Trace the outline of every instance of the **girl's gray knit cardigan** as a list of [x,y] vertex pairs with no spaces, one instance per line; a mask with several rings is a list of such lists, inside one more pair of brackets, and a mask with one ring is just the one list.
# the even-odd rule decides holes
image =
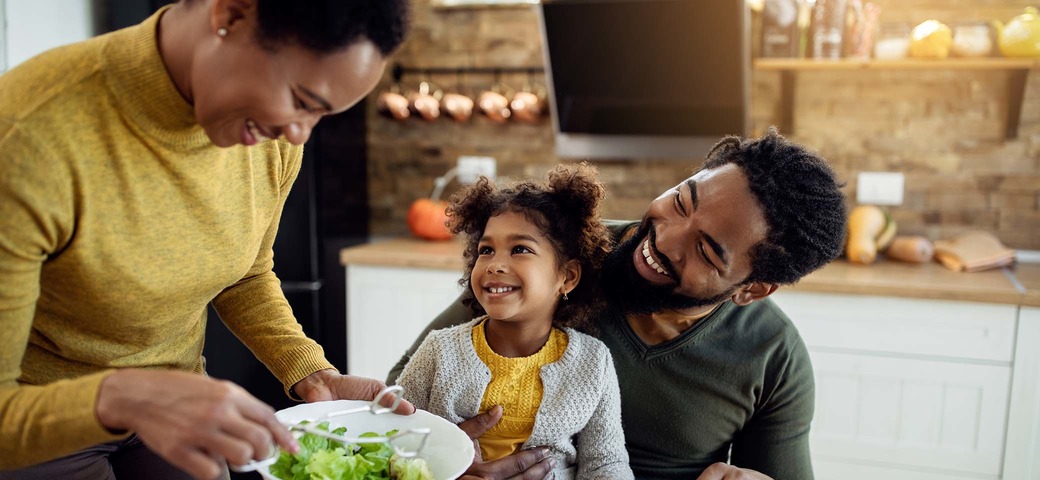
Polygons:
[[[532,434],[523,445],[523,449],[541,446],[549,446],[557,462],[556,479],[633,479],[622,428],[618,382],[611,355],[604,343],[567,327],[568,344],[560,360],[542,367],[543,397],[537,413]],[[472,343],[472,328],[480,323],[483,317],[461,325],[431,332],[423,342],[403,371],[397,383],[404,387],[404,396],[417,407],[443,417],[456,424],[477,415],[485,390],[491,379],[490,369],[479,359]]]

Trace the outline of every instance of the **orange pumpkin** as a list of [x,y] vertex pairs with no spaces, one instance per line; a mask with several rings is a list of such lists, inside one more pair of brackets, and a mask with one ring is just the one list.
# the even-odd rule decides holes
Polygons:
[[418,237],[429,240],[447,240],[452,238],[452,234],[446,225],[448,218],[446,213],[447,203],[440,200],[433,200],[425,198],[414,201],[407,214],[407,223],[412,233]]

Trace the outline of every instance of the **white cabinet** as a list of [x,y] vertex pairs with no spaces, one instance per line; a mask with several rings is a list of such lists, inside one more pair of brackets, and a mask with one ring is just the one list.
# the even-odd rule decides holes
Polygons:
[[[772,297],[796,324],[807,345],[813,364],[817,391],[816,412],[810,438],[817,480],[1040,480],[1040,308],[975,302],[945,301],[781,290]],[[389,267],[347,264],[348,373],[382,379],[429,322],[460,295],[458,268]]]
[[[817,389],[816,412],[810,438],[817,479],[1013,479],[1036,478],[1001,474],[1005,468],[1005,439],[1014,431],[1008,424],[1013,375],[1017,383],[1020,374],[1029,375],[1014,368],[1022,353],[1016,346],[1016,334],[1021,341],[1017,306],[1009,305],[781,291],[772,297],[798,327],[808,347],[813,364]],[[1036,452],[1022,452],[1031,462]],[[1022,416],[1036,419],[1035,411]],[[1036,374],[1031,373],[1035,394]]]
[[6,20],[6,9],[5,0],[0,0],[0,75],[7,70],[7,54],[8,48],[7,43]]
[[1010,406],[1006,452],[1004,467],[1004,480],[1040,480],[1040,307],[1022,307],[1020,314],[1014,363],[1013,383]]
[[347,299],[347,370],[349,374],[385,379],[390,370],[427,325],[459,296],[461,289],[457,282],[461,276],[461,271],[357,265],[348,265],[346,269]]

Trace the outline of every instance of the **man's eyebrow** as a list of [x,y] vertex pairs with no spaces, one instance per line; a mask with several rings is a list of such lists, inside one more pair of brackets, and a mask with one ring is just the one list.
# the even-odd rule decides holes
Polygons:
[[698,205],[697,186],[697,182],[692,178],[685,180],[689,190],[689,194],[692,207],[693,210],[696,210]]
[[332,107],[330,103],[325,99],[319,95],[312,91],[301,85],[297,85],[297,87],[300,91],[308,96],[312,100],[320,104],[320,105],[325,111],[330,112],[332,111]]
[[709,244],[712,249],[721,260],[724,266],[728,268],[729,266],[729,261],[728,257],[727,252],[723,246],[719,243],[710,235],[702,232],[704,238]]

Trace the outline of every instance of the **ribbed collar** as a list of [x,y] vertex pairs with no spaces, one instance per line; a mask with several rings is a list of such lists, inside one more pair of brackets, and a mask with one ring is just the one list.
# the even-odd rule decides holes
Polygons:
[[535,354],[525,357],[504,357],[493,351],[487,341],[485,330],[486,319],[472,328],[472,338],[473,344],[479,358],[489,366],[501,367],[507,369],[516,368],[520,366],[540,366],[554,363],[561,358],[567,346],[567,335],[562,331],[556,328],[552,328],[546,343]]
[[213,145],[204,130],[195,120],[193,106],[182,97],[165,67],[158,48],[158,32],[159,20],[169,6],[159,10],[142,23],[113,33],[108,37],[101,60],[107,84],[124,114],[145,132],[165,144],[176,149],[191,149]]

